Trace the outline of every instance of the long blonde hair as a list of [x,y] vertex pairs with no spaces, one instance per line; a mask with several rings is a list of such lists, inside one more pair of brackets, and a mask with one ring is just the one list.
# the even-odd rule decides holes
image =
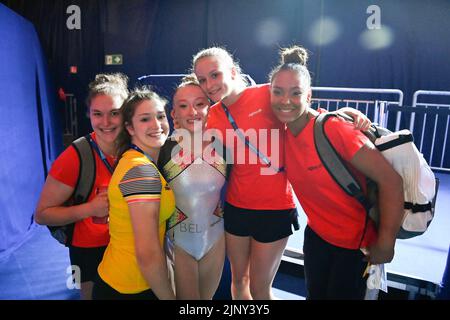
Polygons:
[[248,82],[245,76],[243,76],[241,68],[238,63],[234,58],[232,54],[228,52],[225,48],[219,47],[212,47],[203,49],[193,56],[192,63],[192,72],[194,73],[197,62],[201,59],[207,57],[217,57],[219,61],[223,62],[230,67],[235,69],[238,76],[237,79],[238,82],[237,85],[242,88],[247,86]]

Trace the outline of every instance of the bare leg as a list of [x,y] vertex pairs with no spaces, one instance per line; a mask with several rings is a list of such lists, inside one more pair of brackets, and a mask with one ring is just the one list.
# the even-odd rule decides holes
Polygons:
[[245,237],[235,236],[226,232],[225,231],[226,241],[226,251],[230,262],[232,277],[231,292],[233,300],[251,300],[252,296],[250,292],[250,277],[249,273],[250,261],[250,245],[251,237]]
[[219,239],[206,255],[199,261],[199,276],[200,282],[199,286],[200,290],[200,295],[201,299],[206,300],[211,300],[213,297],[219,285],[221,277],[224,264],[225,256],[225,238],[224,236]]
[[200,300],[199,277],[198,263],[193,257],[188,254],[183,250],[175,245],[174,248],[175,261],[174,266],[175,279],[176,293],[176,298],[179,300]]
[[274,299],[271,288],[276,273],[279,267],[283,253],[289,237],[288,237],[269,243],[264,243],[258,242],[252,239],[251,244],[250,271],[250,290],[253,298],[259,300],[265,300]]
[[81,300],[92,300],[92,293],[94,282],[92,281],[81,282],[81,291],[80,289]]

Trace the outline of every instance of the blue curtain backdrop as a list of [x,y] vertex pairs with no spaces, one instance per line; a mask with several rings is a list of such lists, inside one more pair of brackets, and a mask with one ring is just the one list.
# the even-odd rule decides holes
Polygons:
[[[420,89],[431,90],[450,90],[450,40],[450,0],[423,0],[341,0],[172,0],[168,1],[132,0],[62,0],[58,1],[38,0],[0,0],[9,7],[31,21],[31,23],[1,6],[0,33],[1,143],[1,202],[0,251],[5,251],[20,240],[30,227],[32,212],[49,163],[54,158],[59,141],[58,112],[51,112],[57,90],[48,91],[49,86],[43,72],[44,60],[48,62],[51,78],[56,88],[61,87],[78,97],[80,136],[90,130],[85,114],[84,101],[89,81],[99,72],[125,72],[134,83],[138,77],[146,74],[185,73],[190,67],[192,55],[200,49],[213,45],[224,45],[239,60],[244,72],[249,74],[259,83],[266,82],[268,73],[278,61],[278,48],[292,44],[302,44],[311,51],[310,67],[314,86],[397,88],[405,93],[404,105],[410,105],[413,92]],[[69,30],[65,24],[69,15],[65,12],[69,5],[79,5],[81,13],[81,30]],[[381,30],[369,30],[366,23],[373,13],[366,13],[369,5],[377,5],[380,11]],[[123,65],[104,66],[104,54],[123,54]],[[78,74],[69,74],[69,66],[78,66]],[[36,29],[43,47],[43,57],[33,25]]]
[[0,164],[0,261],[5,258],[25,241],[31,234],[35,227],[32,216],[48,169],[51,163],[61,150],[61,135],[56,118],[59,112],[55,108],[54,99],[55,95],[49,84],[46,64],[36,32],[33,25],[22,17],[0,4]]

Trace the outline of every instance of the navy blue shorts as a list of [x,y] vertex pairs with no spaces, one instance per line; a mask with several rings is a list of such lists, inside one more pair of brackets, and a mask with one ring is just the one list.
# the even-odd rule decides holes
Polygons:
[[98,266],[102,260],[105,249],[106,251],[106,246],[101,247],[85,248],[70,246],[69,251],[71,264],[79,267],[81,279],[81,282],[94,281],[97,275],[97,270]]
[[295,230],[299,230],[298,217],[298,213],[296,208],[281,210],[255,210],[239,208],[232,205],[226,202],[224,208],[224,225],[225,231],[235,236],[250,237],[259,242],[266,243],[273,242],[289,236],[293,233],[292,228],[293,226]]

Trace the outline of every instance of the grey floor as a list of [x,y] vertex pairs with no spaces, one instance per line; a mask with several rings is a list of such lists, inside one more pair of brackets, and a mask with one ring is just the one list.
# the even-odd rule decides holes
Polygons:
[[36,225],[29,239],[4,260],[0,261],[0,300],[72,300],[79,299],[79,291],[71,285],[70,263],[68,249],[52,238],[46,227]]

